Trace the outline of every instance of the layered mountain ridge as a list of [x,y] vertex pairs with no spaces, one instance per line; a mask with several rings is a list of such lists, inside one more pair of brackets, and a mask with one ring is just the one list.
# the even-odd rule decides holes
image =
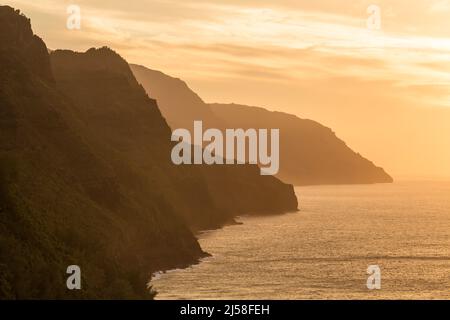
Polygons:
[[159,71],[152,70],[140,65],[130,65],[137,79],[143,86],[158,102],[161,112],[173,129],[178,128],[191,128],[194,120],[202,120],[204,127],[224,130],[228,128],[241,128],[245,129],[254,128],[280,128],[280,171],[277,177],[286,182],[299,185],[388,183],[394,181],[384,170],[351,149],[330,129],[312,120],[302,119],[290,114],[279,112],[271,112],[263,108],[246,106],[234,104],[207,104],[180,79],[171,77]]
[[[137,82],[125,60],[108,48],[91,49],[84,53],[56,50],[49,54],[44,42],[32,33],[30,20],[10,7],[0,6],[0,166],[0,298],[151,298],[146,284],[154,271],[186,266],[205,255],[194,236],[193,230],[218,227],[232,221],[236,214],[256,212],[265,208],[271,213],[297,209],[297,201],[292,187],[272,177],[260,177],[257,166],[221,167],[174,166],[170,160],[171,132],[156,103]],[[66,287],[66,267],[73,264],[79,265],[82,271],[82,290],[69,291]]]

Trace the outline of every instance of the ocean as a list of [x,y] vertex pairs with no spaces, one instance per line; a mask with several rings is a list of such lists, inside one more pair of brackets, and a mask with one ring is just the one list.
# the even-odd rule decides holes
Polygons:
[[[204,232],[198,235],[202,248],[212,255],[198,264],[182,270],[169,271],[154,278],[151,283],[158,292],[157,299],[450,299],[450,182],[424,182],[399,182],[391,184],[295,187],[301,210],[297,212],[270,216],[243,216],[236,219],[243,224],[227,226],[218,230]],[[380,267],[380,289],[368,289],[367,282],[369,275],[367,269],[372,265]]]

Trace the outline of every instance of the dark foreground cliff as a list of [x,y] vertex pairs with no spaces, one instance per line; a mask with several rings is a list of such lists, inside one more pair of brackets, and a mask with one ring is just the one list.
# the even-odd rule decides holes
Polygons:
[[[145,198],[134,195],[111,164],[115,160],[102,158],[84,138],[77,128],[83,124],[71,102],[58,91],[51,70],[49,57],[44,42],[32,33],[29,20],[6,6],[0,9],[0,135],[0,298],[128,298],[151,297],[146,287],[151,272],[163,268],[185,265],[201,257],[203,253],[193,235],[178,212],[157,189],[152,191],[138,176],[128,182],[137,188],[148,188]],[[73,264],[80,265],[82,272],[82,290],[69,291],[66,287],[66,267]]]
[[[292,187],[272,177],[260,177],[256,167],[205,168],[176,166],[170,162],[170,129],[162,117],[154,100],[150,99],[134,78],[126,62],[110,49],[92,49],[84,54],[58,50],[50,57],[43,41],[33,34],[29,20],[10,7],[0,7],[0,130],[0,298],[151,298],[146,285],[152,272],[192,264],[204,255],[191,230],[217,227],[232,220],[235,214],[260,210],[265,200],[269,212],[279,212],[296,209],[297,203]],[[69,291],[66,287],[66,267],[73,264],[80,265],[82,272],[82,290]],[[273,201],[268,200],[271,193],[276,195]],[[237,192],[245,190],[240,199]]]

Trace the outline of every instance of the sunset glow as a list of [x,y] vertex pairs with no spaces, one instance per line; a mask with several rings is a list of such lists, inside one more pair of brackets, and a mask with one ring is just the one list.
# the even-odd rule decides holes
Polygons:
[[[394,173],[416,176],[450,176],[450,88],[450,0],[380,1],[374,3],[380,7],[381,30],[367,29],[368,9],[373,1],[359,1],[352,4],[339,1],[235,1],[215,0],[173,1],[151,0],[134,3],[122,1],[64,1],[42,0],[39,4],[28,1],[18,0],[5,3],[19,8],[33,20],[35,32],[44,35],[49,48],[65,48],[83,51],[100,43],[115,49],[130,62],[141,64],[183,79],[207,102],[231,102],[263,106],[273,110],[280,110],[318,121],[330,127],[351,146]],[[65,29],[66,9],[69,4],[78,4],[82,11],[82,29],[74,31]],[[405,142],[412,136],[417,138],[414,145]]]

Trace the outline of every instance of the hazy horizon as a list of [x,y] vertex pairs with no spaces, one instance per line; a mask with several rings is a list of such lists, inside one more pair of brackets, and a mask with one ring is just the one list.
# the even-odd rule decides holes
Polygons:
[[[64,1],[43,0],[38,3],[19,0],[4,3],[19,9],[31,18],[34,31],[42,37],[51,49],[68,49],[84,51],[91,47],[110,46],[128,60],[182,79],[207,102],[247,104],[290,113],[317,121],[329,127],[352,148],[385,169],[397,179],[450,178],[450,93],[447,87],[450,82],[448,55],[450,51],[450,1],[378,1],[381,11],[381,30],[370,30],[366,26],[370,1],[343,4],[336,1],[279,1],[275,4],[268,1],[209,1],[197,0],[189,2],[160,0],[132,2],[94,0]],[[82,22],[81,30],[69,30],[65,27],[67,18],[66,8],[70,3],[81,6]]]

